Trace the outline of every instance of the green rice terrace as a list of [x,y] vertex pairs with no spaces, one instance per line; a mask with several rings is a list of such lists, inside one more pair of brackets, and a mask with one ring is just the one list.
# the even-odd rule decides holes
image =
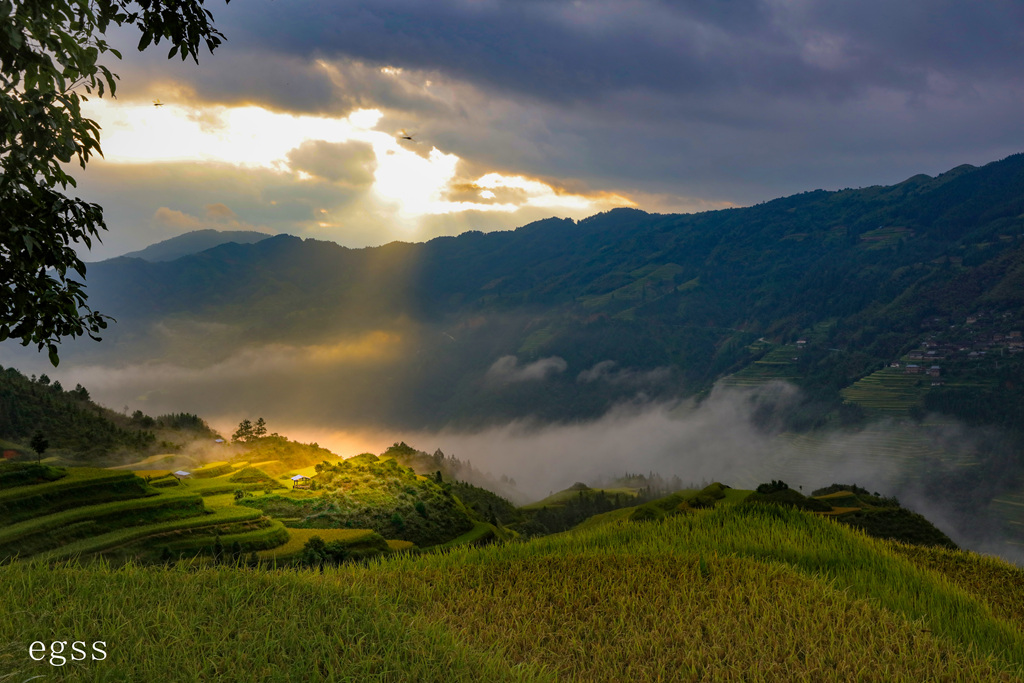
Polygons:
[[[682,495],[655,504],[663,514],[645,520],[622,518],[528,541],[453,548],[445,553],[380,555],[371,560],[310,570],[220,565],[155,567],[57,563],[47,568],[23,561],[0,567],[4,604],[25,606],[0,622],[0,667],[20,681],[41,674],[71,681],[172,679],[186,671],[188,680],[591,681],[653,680],[714,681],[825,681],[1020,680],[1024,666],[1024,572],[1001,561],[955,550],[902,544],[872,538],[829,517],[767,502],[723,503],[729,489],[718,486],[702,494],[719,502],[694,509]],[[108,657],[101,661],[68,662],[59,672],[46,661],[33,662],[24,655],[32,641],[51,642],[58,633],[85,642],[103,641]],[[825,495],[847,504],[864,495],[847,490]]]
[[295,443],[277,435],[254,441],[229,460],[211,462],[184,470],[150,469],[176,460],[157,456],[119,468],[57,467],[46,463],[0,462],[0,561],[23,560],[53,561],[93,558],[119,563],[189,562],[194,565],[230,559],[285,564],[300,562],[304,546],[315,537],[356,557],[435,546],[450,547],[464,543],[483,543],[511,537],[513,533],[485,520],[453,492],[453,482],[444,482],[439,471],[427,477],[399,464],[395,456],[364,454],[344,460],[319,447]]
[[749,349],[755,353],[763,353],[761,358],[748,365],[738,372],[727,377],[722,382],[727,386],[744,387],[757,386],[773,380],[792,381],[800,378],[800,369],[798,363],[801,351],[796,344],[773,346],[764,342],[755,342]]
[[[652,480],[634,474],[601,489],[579,483],[521,508],[482,488],[443,479],[440,471],[417,473],[398,461],[437,462],[407,446],[312,464],[296,453],[323,454],[272,440],[264,446],[184,472],[61,467],[22,462],[0,464],[0,595],[11,608],[0,622],[0,669],[15,681],[50,675],[66,681],[183,679],[167,672],[188,672],[187,680],[600,681],[638,680],[821,681],[1018,680],[1024,672],[1024,571],[999,560],[961,551],[928,520],[854,484],[834,484],[806,496],[777,480],[744,490],[719,483],[661,493]],[[70,661],[60,668],[25,656],[30,643],[63,640],[105,643],[104,660]]]

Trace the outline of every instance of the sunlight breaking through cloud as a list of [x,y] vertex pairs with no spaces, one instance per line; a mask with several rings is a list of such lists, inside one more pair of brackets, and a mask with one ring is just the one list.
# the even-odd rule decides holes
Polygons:
[[[416,140],[378,129],[384,114],[379,109],[358,109],[343,117],[303,115],[274,111],[255,105],[236,106],[188,104],[188,93],[181,93],[182,102],[143,103],[93,99],[87,103],[86,114],[102,125],[104,158],[107,164],[157,166],[170,163],[226,164],[243,172],[267,171],[322,193],[322,185],[357,192],[373,205],[380,221],[389,221],[414,234],[421,218],[466,212],[513,214],[523,209],[560,211],[580,217],[617,206],[636,206],[628,197],[609,192],[570,192],[538,179],[489,171],[477,177],[465,177],[461,157]],[[343,229],[350,202],[344,201],[332,211],[321,212],[309,227]]]

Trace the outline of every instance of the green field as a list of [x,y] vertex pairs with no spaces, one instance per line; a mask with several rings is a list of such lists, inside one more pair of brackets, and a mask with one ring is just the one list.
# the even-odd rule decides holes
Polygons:
[[52,482],[16,487],[0,491],[0,523],[14,524],[24,520],[81,506],[135,498],[157,494],[142,481],[129,472],[120,472],[91,468],[69,468],[67,476]]
[[318,536],[328,543],[337,541],[348,544],[353,544],[373,536],[375,532],[367,529],[299,529],[287,528],[288,540],[279,546],[257,553],[259,559],[269,561],[290,559],[300,554],[306,542],[314,536]]
[[226,507],[210,513],[178,520],[135,527],[128,527],[97,536],[93,536],[73,542],[42,554],[38,558],[43,561],[52,561],[78,557],[110,550],[144,539],[165,542],[172,536],[205,528],[209,529],[259,520],[263,516],[256,510],[238,507]]
[[[800,378],[800,372],[797,362],[802,351],[795,345],[780,345],[770,349],[762,358],[750,364],[739,371],[723,379],[721,383],[726,386],[745,387],[758,386],[773,380],[794,381]],[[761,343],[758,348],[763,348],[767,344]]]
[[123,527],[146,525],[173,519],[193,517],[205,512],[202,497],[194,496],[166,497],[162,496],[79,507],[53,514],[36,517],[0,529],[0,558],[16,555],[23,557],[73,541],[98,535],[106,531]]
[[57,639],[106,640],[112,656],[102,662],[85,662],[61,671],[62,680],[166,680],[167,672],[187,671],[190,680],[597,681],[651,680],[710,681],[1010,681],[1024,676],[1024,572],[1003,562],[963,552],[921,550],[872,539],[825,518],[783,509],[729,505],[653,522],[615,524],[518,543],[449,549],[445,554],[405,555],[315,571],[235,569],[228,567],[177,569],[96,566],[42,568],[22,563],[0,567],[0,601],[14,607],[0,625],[0,667],[20,680],[54,671],[26,657],[27,643]]
[[[398,537],[392,545],[366,527],[325,518],[321,512],[335,510],[342,500],[359,515],[368,510],[367,520],[398,532],[426,521],[444,524],[444,503],[461,511],[465,522],[433,543],[481,543],[511,535],[484,522],[475,527],[457,498],[448,496],[432,479],[421,477],[393,462],[374,463],[369,472],[349,467],[343,470],[333,497],[323,497],[320,492],[287,489],[256,467],[240,460],[232,463],[216,462],[195,471],[209,475],[179,480],[169,475],[141,478],[131,471],[88,468],[49,469],[23,465],[6,466],[4,473],[13,485],[0,490],[0,514],[8,524],[0,529],[0,560],[31,558],[45,563],[100,555],[114,562],[139,561],[145,563],[217,555],[216,544],[235,553],[262,552],[261,558],[294,561],[308,539],[317,534],[328,543],[345,539],[359,555],[410,549],[416,545]],[[399,504],[403,513],[376,510],[375,504]],[[286,524],[312,527],[290,533]]]
[[[67,468],[60,479],[27,484],[0,490],[0,512],[9,524],[0,529],[0,560],[29,557],[34,561],[48,562],[99,555],[122,562],[131,560],[156,561],[157,548],[173,551],[176,557],[210,554],[217,536],[228,545],[236,542],[246,551],[267,549],[285,543],[288,538],[283,523],[264,517],[259,510],[234,505],[236,489],[250,489],[255,486],[216,478],[183,481],[173,487],[153,488],[130,471],[117,471],[92,468]],[[5,469],[11,474],[18,468],[9,466]],[[35,465],[20,466],[27,471]]]
[[930,388],[932,379],[924,374],[907,374],[903,368],[894,368],[886,367],[862,378],[849,387],[842,390],[841,394],[845,400],[859,405],[864,408],[867,414],[873,416],[907,417],[913,407],[919,405]]

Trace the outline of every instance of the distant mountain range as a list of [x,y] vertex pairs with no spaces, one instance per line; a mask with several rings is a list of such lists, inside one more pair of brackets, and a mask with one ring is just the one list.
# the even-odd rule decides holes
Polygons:
[[[89,266],[90,305],[119,319],[104,343],[67,345],[67,357],[106,362],[142,362],[156,359],[195,368],[209,367],[256,347],[317,349],[324,367],[297,381],[326,394],[309,409],[321,418],[413,426],[488,423],[529,416],[558,420],[595,416],[621,400],[697,394],[727,375],[744,384],[783,377],[804,387],[808,401],[785,419],[797,428],[860,419],[875,413],[906,416],[937,408],[978,421],[1020,426],[1024,402],[1019,333],[1024,327],[1024,154],[980,167],[961,166],[934,178],[920,174],[894,186],[807,192],[746,208],[668,216],[621,208],[580,221],[547,219],[511,231],[479,233],[363,249],[281,235],[243,244],[233,241],[168,262],[122,257]],[[925,342],[942,349],[942,362],[929,363],[894,409],[877,395],[857,398],[856,383],[895,364],[914,365],[907,354],[927,352]],[[944,365],[942,380],[927,374],[932,365]],[[977,348],[984,352],[970,367],[966,357]]]
[[210,229],[203,229],[189,232],[149,246],[141,250],[124,254],[124,258],[136,258],[151,262],[172,261],[187,255],[195,254],[220,245],[231,242],[242,244],[249,244],[258,242],[271,236],[269,234],[253,231],[221,231]]

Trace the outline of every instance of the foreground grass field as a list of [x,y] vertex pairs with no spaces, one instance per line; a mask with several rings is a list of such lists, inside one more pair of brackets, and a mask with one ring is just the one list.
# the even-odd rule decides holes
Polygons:
[[[197,570],[15,565],[0,567],[0,668],[20,681],[38,674],[54,680],[241,680],[496,681],[511,680],[852,681],[1012,681],[1024,677],[1024,572],[1003,563],[960,552],[911,550],[869,538],[830,520],[784,509],[729,506],[651,522],[621,522],[531,541],[405,556],[317,571],[214,568]],[[106,661],[71,663],[59,670],[27,659],[27,647],[33,640],[106,640],[109,656]]]

